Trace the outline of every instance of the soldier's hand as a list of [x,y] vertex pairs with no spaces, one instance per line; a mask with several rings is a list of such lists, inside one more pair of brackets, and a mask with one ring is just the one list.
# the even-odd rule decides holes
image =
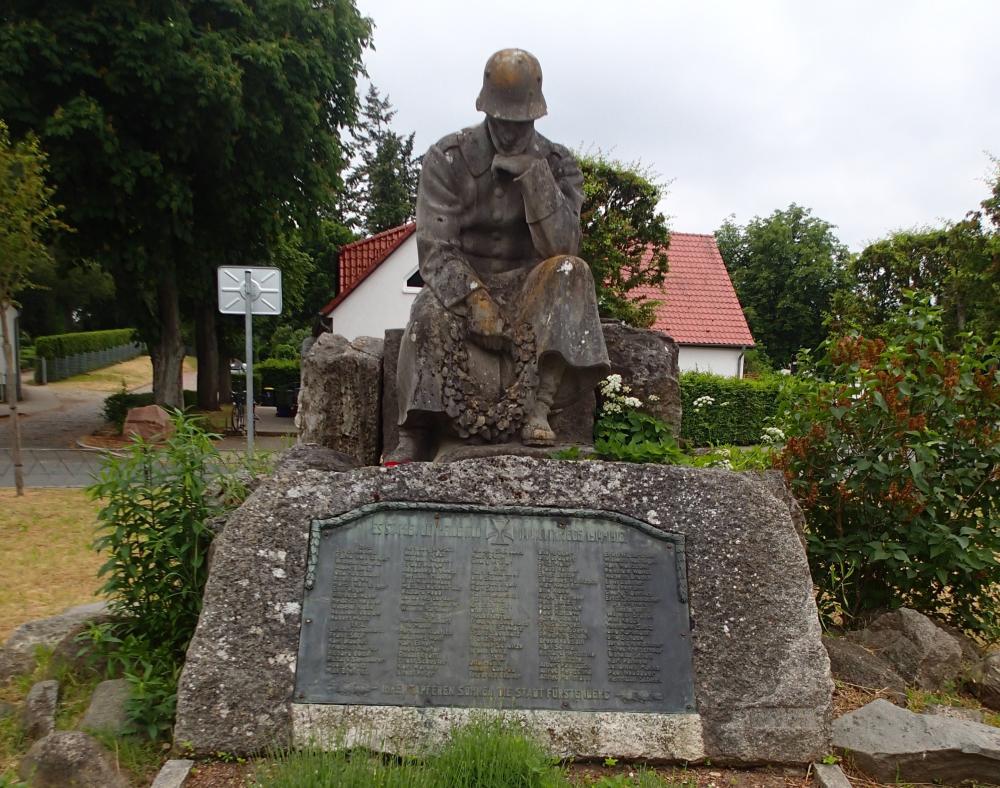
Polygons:
[[509,156],[498,153],[494,156],[491,169],[494,176],[500,173],[506,173],[513,177],[517,177],[525,173],[535,161],[540,160],[536,157],[528,154],[521,154]]
[[483,288],[478,288],[466,298],[467,320],[472,340],[487,350],[496,351],[502,349],[507,342],[506,325],[498,305]]

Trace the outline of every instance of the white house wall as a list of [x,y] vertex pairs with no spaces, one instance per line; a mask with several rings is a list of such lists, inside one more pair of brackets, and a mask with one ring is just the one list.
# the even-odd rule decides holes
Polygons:
[[723,376],[736,377],[740,376],[740,359],[742,352],[739,348],[679,345],[678,358],[680,372],[693,371],[708,372]]
[[332,332],[352,340],[360,336],[382,337],[388,328],[404,328],[409,318],[410,307],[418,290],[404,287],[406,280],[417,267],[418,262],[416,236],[412,235],[349,294],[334,310],[331,317]]

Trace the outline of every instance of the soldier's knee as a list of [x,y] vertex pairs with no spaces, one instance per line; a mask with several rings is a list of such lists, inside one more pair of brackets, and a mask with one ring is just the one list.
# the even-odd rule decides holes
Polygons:
[[549,258],[542,262],[541,266],[548,269],[552,272],[569,277],[576,275],[581,275],[590,276],[591,272],[590,267],[587,262],[578,257],[570,255],[559,255]]

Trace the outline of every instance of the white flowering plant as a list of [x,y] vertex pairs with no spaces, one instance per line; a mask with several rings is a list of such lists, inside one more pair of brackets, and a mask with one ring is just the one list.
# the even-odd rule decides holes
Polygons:
[[[668,425],[664,422],[641,410],[643,402],[632,394],[631,388],[623,382],[621,375],[612,374],[599,383],[600,411],[595,430],[595,450],[602,458],[626,462],[680,464],[686,463],[688,459],[680,449]],[[654,394],[647,398],[655,402]]]

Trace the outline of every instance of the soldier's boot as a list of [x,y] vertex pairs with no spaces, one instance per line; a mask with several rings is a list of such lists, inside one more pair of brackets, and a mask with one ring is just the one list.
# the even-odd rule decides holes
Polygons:
[[429,441],[429,431],[427,427],[400,426],[399,431],[398,442],[395,448],[383,460],[383,465],[392,466],[410,462],[425,460]]
[[548,418],[554,398],[563,376],[564,364],[558,357],[550,356],[543,361],[539,371],[539,384],[521,436],[523,445],[544,447],[554,445],[556,436],[549,424]]

